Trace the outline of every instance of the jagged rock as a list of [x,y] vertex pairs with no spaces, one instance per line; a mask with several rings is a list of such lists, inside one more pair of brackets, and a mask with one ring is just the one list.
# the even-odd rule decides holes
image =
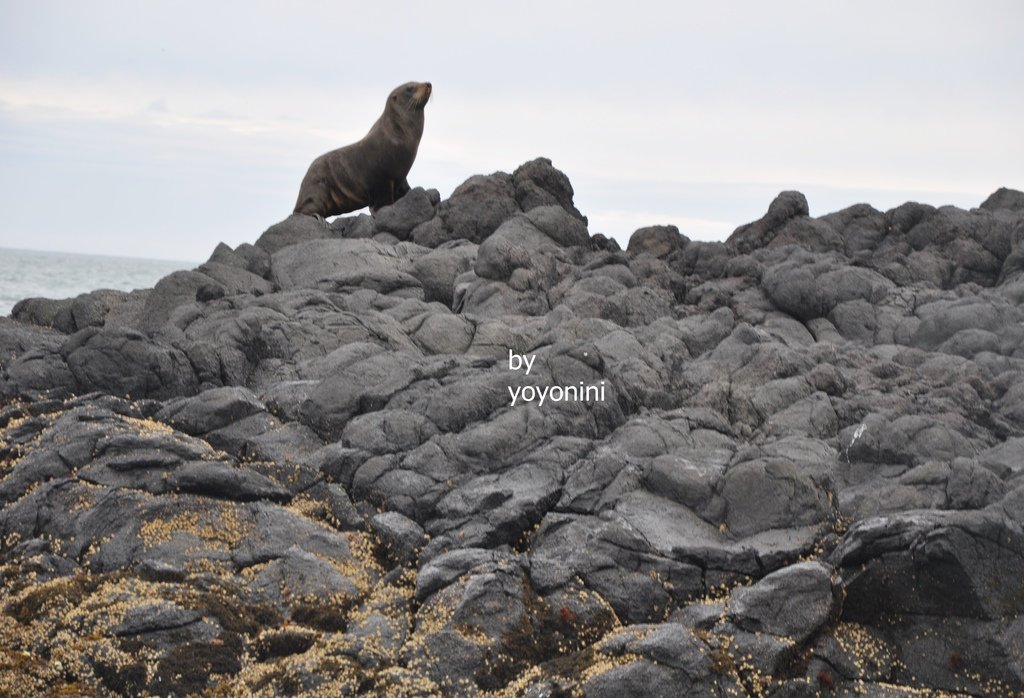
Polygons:
[[277,288],[284,290],[307,288],[320,288],[331,291],[338,291],[365,286],[386,294],[398,291],[421,296],[420,284],[410,273],[413,261],[425,251],[408,244],[398,246],[386,245],[372,241],[342,239],[344,240],[317,240],[291,245],[275,253],[271,262],[271,277]]
[[828,317],[832,310],[844,303],[862,300],[874,306],[882,303],[893,286],[891,282],[879,274],[870,270],[815,261],[807,254],[799,254],[789,261],[765,269],[762,282],[768,296],[776,307],[804,321],[819,317]]
[[[198,267],[197,271],[218,282],[223,289],[224,295],[245,294],[260,296],[273,291],[273,285],[261,276],[253,273],[246,269],[231,265],[214,262],[209,262]],[[208,298],[218,297],[216,292],[205,291]]]
[[475,273],[481,278],[503,281],[509,280],[515,271],[521,269],[529,273],[543,268],[550,256],[559,261],[568,261],[561,248],[581,244],[586,238],[586,231],[582,224],[570,218],[560,209],[552,207],[541,207],[522,217],[513,218],[502,226],[482,244],[478,252],[474,268]]
[[176,271],[160,280],[146,299],[141,320],[140,329],[152,334],[161,329],[170,322],[179,308],[197,302],[213,300],[221,297],[227,293],[225,286],[213,277],[198,271]]
[[351,418],[376,405],[377,409],[384,406],[393,395],[412,384],[419,377],[416,364],[410,365],[408,358],[395,353],[381,353],[356,361],[328,377],[310,393],[308,400],[302,405],[302,420],[326,436],[339,435]]
[[499,227],[506,220],[521,210],[515,199],[515,188],[510,175],[500,172],[489,176],[475,175],[456,188],[449,199],[441,203],[437,218],[422,224],[412,231],[412,238],[415,243],[429,247],[436,247],[449,240],[464,239],[479,244]]
[[66,339],[63,334],[55,330],[22,323],[11,318],[0,318],[0,371],[6,370],[20,357],[29,351],[56,353]]
[[760,632],[791,639],[801,644],[824,626],[838,610],[838,593],[833,590],[832,570],[821,563],[809,562],[790,566],[769,574],[750,587],[743,587],[733,592],[729,606],[729,617],[736,626],[748,632]]
[[126,328],[104,329],[89,328],[76,333],[61,347],[61,353],[81,392],[101,391],[116,395],[126,395],[135,398],[152,398],[161,399],[194,394],[199,386],[191,364],[181,351],[159,343],[140,333]]
[[427,538],[422,528],[413,521],[397,512],[386,512],[370,518],[369,527],[381,538],[390,558],[398,565],[407,565],[415,562],[419,550],[426,543]]
[[766,247],[778,236],[780,231],[787,223],[807,218],[809,210],[806,198],[802,193],[795,191],[786,191],[779,194],[771,203],[765,216],[759,220],[737,228],[726,242],[742,253],[747,253],[760,248]]
[[1001,187],[987,198],[980,206],[980,208],[992,211],[1005,210],[1018,212],[1024,210],[1024,192]]
[[78,390],[78,380],[59,352],[59,343],[46,341],[40,343],[45,348],[31,349],[19,354],[5,370],[8,381],[4,387],[3,394],[6,399],[43,395],[69,395]]
[[776,528],[817,523],[824,521],[829,511],[828,495],[822,486],[789,459],[774,458],[745,461],[730,467],[721,480],[721,495],[726,503],[726,522],[730,531],[737,535],[744,536]]
[[[427,675],[450,695],[471,695],[480,690],[494,690],[502,687],[526,667],[538,664],[555,653],[541,635],[545,613],[543,602],[531,593],[526,577],[514,560],[498,560],[475,567],[471,573],[430,597],[419,609],[415,626],[403,654],[408,664],[415,665],[428,658]],[[478,671],[485,663],[489,665],[487,671]],[[440,623],[430,621],[439,617],[445,619]]]
[[66,334],[72,334],[77,328],[71,310],[73,299],[65,299],[29,298],[17,302],[11,311],[11,317],[20,321],[47,328],[51,328]]
[[171,400],[157,413],[156,418],[186,433],[196,435],[209,433],[257,413],[265,411],[265,407],[251,391],[240,387],[226,387],[207,390],[194,397]]
[[558,205],[574,217],[586,224],[588,220],[578,211],[573,202],[574,190],[567,176],[552,166],[551,160],[544,158],[537,158],[518,167],[512,174],[515,191],[515,198],[522,211],[527,212],[539,206]]
[[541,157],[512,172],[470,178],[446,200],[418,188],[391,207],[325,222],[309,216],[289,216],[251,244],[217,246],[206,265],[164,277],[154,289],[25,301],[0,326],[0,692],[100,694],[549,695],[793,695],[929,692],[1012,695],[1023,690],[1024,578],[1024,193],[1002,189],[973,211],[911,203],[883,212],[863,203],[814,219],[799,192],[780,193],[761,220],[739,227],[727,243],[691,242],[669,225],[638,230],[627,249],[587,230],[567,178]]
[[664,258],[675,252],[684,248],[689,241],[685,236],[681,235],[676,226],[669,225],[665,226],[654,226],[642,228],[635,231],[630,238],[627,249],[632,254],[647,253],[659,258]]
[[[256,565],[257,573],[252,577],[251,588],[257,598],[287,605],[297,604],[302,599],[333,596],[350,599],[357,598],[359,591],[353,580],[340,573],[330,561],[294,546],[276,555],[269,563]],[[344,625],[340,617],[332,618],[326,615],[313,622],[319,630],[340,630]],[[300,611],[293,607],[293,614]]]
[[1000,581],[1024,573],[1024,537],[1020,525],[993,511],[943,512],[917,511],[864,520],[852,526],[832,556],[843,575],[847,594],[844,606],[844,618],[870,622],[887,613],[930,614],[940,616],[993,619],[1021,614],[1024,609],[1024,590],[1018,585],[1006,585]]
[[242,243],[234,250],[234,254],[238,256],[244,263],[246,269],[259,277],[266,278],[270,269],[270,258],[271,252],[261,247],[257,247],[249,243]]
[[434,217],[440,198],[439,193],[435,190],[426,191],[420,187],[415,187],[392,205],[384,207],[377,212],[374,217],[376,231],[392,234],[398,240],[407,240],[415,227],[430,220]]
[[471,270],[477,254],[478,246],[463,240],[456,240],[440,245],[434,250],[418,258],[413,264],[412,274],[420,281],[424,290],[424,300],[440,302],[450,307],[454,299],[455,280],[461,274]]
[[637,625],[606,638],[598,646],[599,653],[613,657],[630,658],[623,662],[617,662],[586,681],[584,688],[588,696],[654,696],[665,697],[681,695],[723,696],[742,693],[743,689],[736,675],[730,675],[723,663],[721,655],[714,652],[690,630],[680,625],[666,623],[659,625]]
[[[284,220],[268,228],[255,242],[253,246],[271,255],[286,247],[308,241],[331,237],[331,230],[324,221],[312,216],[297,214],[293,214]],[[250,271],[258,272],[250,268]]]
[[260,474],[221,463],[201,462],[189,462],[173,469],[166,479],[167,486],[172,491],[184,492],[241,501],[268,500],[284,502],[292,498],[289,491],[269,478]]

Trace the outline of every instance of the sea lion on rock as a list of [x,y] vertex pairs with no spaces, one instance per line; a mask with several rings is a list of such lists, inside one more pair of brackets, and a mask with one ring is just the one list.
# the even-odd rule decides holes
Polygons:
[[406,177],[415,160],[424,125],[424,108],[432,92],[431,83],[409,82],[396,88],[390,93],[383,113],[362,140],[316,157],[302,181],[294,212],[324,217],[342,214],[368,206],[373,211],[395,202],[410,190]]

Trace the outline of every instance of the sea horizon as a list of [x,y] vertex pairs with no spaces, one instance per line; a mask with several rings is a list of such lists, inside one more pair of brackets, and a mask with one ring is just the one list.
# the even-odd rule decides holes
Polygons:
[[11,247],[0,245],[0,316],[8,316],[16,303],[23,299],[39,297],[57,299],[69,298],[100,289],[128,291],[153,287],[160,278],[174,271],[194,268],[199,263],[194,261],[161,259]]

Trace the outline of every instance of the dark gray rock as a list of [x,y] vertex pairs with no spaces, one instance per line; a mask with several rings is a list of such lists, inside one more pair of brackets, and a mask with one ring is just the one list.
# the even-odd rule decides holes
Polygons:
[[249,463],[252,469],[278,482],[294,494],[303,493],[321,480],[321,471],[311,463],[312,455],[323,446],[323,442],[310,428],[293,422],[280,425],[272,424],[267,428],[244,439],[237,457]]
[[450,240],[463,239],[479,244],[498,228],[503,222],[521,210],[515,198],[516,190],[510,175],[500,172],[487,176],[477,175],[470,178],[456,188],[448,199],[439,206],[438,218],[418,226],[412,233],[412,240],[420,245],[435,247]]
[[73,333],[76,329],[73,316],[71,312],[72,299],[27,298],[22,300],[15,304],[11,311],[11,317],[19,321],[41,327],[54,329],[65,334]]
[[[268,230],[255,245],[217,246],[206,265],[167,276],[153,289],[26,301],[0,323],[0,642],[0,684],[31,694],[420,695],[893,695],[918,691],[1012,696],[1024,689],[1024,598],[1016,581],[1024,576],[1024,194],[1004,189],[971,211],[909,203],[884,213],[864,203],[813,219],[800,193],[781,193],[761,220],[738,228],[728,243],[690,242],[670,226],[639,230],[626,251],[588,230],[567,177],[541,157],[514,171],[470,178],[445,202],[433,191],[415,190],[391,207],[331,222],[295,215]],[[570,389],[598,386],[600,395],[572,399]]]
[[515,170],[512,177],[515,190],[515,198],[522,211],[527,212],[539,206],[558,205],[574,217],[586,224],[588,220],[576,208],[573,202],[574,191],[570,181],[565,174],[553,167],[551,160],[541,157],[523,164]]
[[114,628],[114,634],[121,636],[139,635],[182,628],[192,624],[201,619],[202,615],[194,610],[186,609],[170,604],[155,604],[131,609],[119,625]]
[[[474,267],[475,274],[482,278],[503,281],[509,280],[516,270],[522,269],[529,278],[536,278],[551,257],[560,262],[567,259],[562,251],[562,242],[548,234],[549,229],[553,235],[559,235],[563,229],[559,228],[560,223],[574,225],[567,216],[561,222],[547,219],[545,213],[555,216],[558,209],[547,208],[541,213],[514,218],[504,224],[480,246]],[[580,239],[580,234],[576,234],[567,240]],[[543,223],[547,229],[542,229],[538,223]]]
[[227,387],[208,390],[194,397],[171,400],[157,413],[156,418],[186,433],[195,435],[204,434],[223,428],[239,420],[267,410],[266,408],[251,391],[240,387]]
[[45,343],[53,348],[32,349],[23,352],[6,367],[6,379],[3,389],[3,394],[6,399],[43,395],[63,396],[72,394],[80,388],[76,377],[58,350],[59,344],[54,348],[50,341]]
[[68,299],[57,300],[42,298],[27,299],[17,302],[11,312],[11,317],[21,322],[54,329],[67,334],[89,327],[101,327],[105,324],[131,326],[141,315],[141,306],[146,297],[137,291],[129,293],[113,290],[97,290]]
[[408,598],[400,595],[382,596],[382,598],[371,598],[364,606],[357,609],[352,613],[356,620],[346,628],[346,640],[354,641],[351,650],[352,655],[357,658],[361,666],[382,669],[400,661],[400,652],[408,639],[411,631],[412,608]]
[[438,591],[447,587],[464,575],[478,567],[503,561],[510,562],[511,558],[507,555],[483,549],[471,548],[461,548],[432,558],[421,566],[416,582],[416,598],[421,601],[426,600]]
[[665,696],[692,695],[723,696],[742,693],[743,689],[737,675],[726,670],[717,655],[689,629],[677,624],[667,623],[659,625],[638,625],[612,635],[601,642],[597,648],[600,653],[612,657],[630,657],[631,661],[610,663],[608,667],[587,680],[583,686],[588,696]]
[[959,428],[960,424],[949,424],[935,417],[922,415],[886,416],[869,413],[857,427],[850,427],[840,441],[849,444],[846,451],[847,459],[875,463],[919,465],[929,461],[950,461],[958,457],[970,457],[976,454],[977,449]]
[[[324,221],[311,216],[299,214],[292,215],[267,229],[254,243],[255,248],[262,250],[271,255],[286,247],[300,243],[323,238],[331,237],[331,230]],[[256,270],[250,267],[250,271],[259,274]]]
[[515,544],[530,529],[541,522],[543,515],[553,507],[561,495],[559,474],[553,468],[527,464],[498,475],[481,475],[452,490],[436,504],[440,518],[431,528],[432,533],[445,533],[455,536],[466,545],[478,544],[488,547],[504,544]]
[[280,502],[286,502],[292,498],[290,492],[266,476],[222,463],[210,462],[189,462],[174,469],[165,480],[170,490],[228,499],[241,502],[265,499]]
[[374,355],[355,362],[327,378],[313,390],[301,409],[302,420],[327,438],[339,435],[351,418],[364,412],[383,407],[394,394],[406,388],[421,376],[420,370],[405,357],[396,353],[383,353]]
[[179,308],[193,303],[216,299],[228,293],[226,287],[213,277],[198,271],[176,271],[160,280],[146,299],[139,329],[151,333],[155,333],[171,321]]
[[1015,477],[1024,471],[1024,437],[1015,437],[1007,440],[979,454],[978,460],[981,465],[990,470],[1003,479]]
[[741,253],[747,253],[766,246],[777,236],[780,229],[789,222],[809,215],[809,207],[805,196],[798,191],[786,191],[779,194],[771,203],[765,216],[758,221],[741,226],[734,231],[727,242]]
[[424,293],[424,300],[440,302],[447,306],[451,307],[454,297],[455,280],[462,274],[472,269],[478,249],[477,245],[461,240],[455,240],[441,245],[436,249],[418,258],[413,264],[412,273],[422,284]]
[[733,592],[729,606],[729,617],[736,626],[748,632],[766,633],[802,643],[818,631],[839,612],[839,592],[832,579],[833,571],[827,566],[817,562],[807,562],[787,567],[769,574],[750,587],[739,588]]
[[726,504],[726,524],[732,533],[742,536],[792,525],[805,525],[825,522],[830,512],[830,504],[827,490],[796,464],[788,459],[774,458],[747,461],[731,466],[722,479],[721,494]]
[[805,254],[795,255],[795,259],[771,267],[765,271],[762,283],[767,294],[776,307],[804,321],[819,317],[827,317],[832,310],[841,304],[857,300],[865,301],[873,306],[881,304],[893,286],[891,282],[875,272],[867,269],[814,262]]
[[422,298],[419,282],[410,274],[413,261],[427,250],[420,250],[411,245],[393,246],[366,240],[345,240],[317,240],[291,245],[273,255],[271,277],[277,288],[284,290],[311,288],[342,291],[350,287],[359,287],[364,283],[382,293],[403,292]]
[[544,641],[543,630],[548,612],[543,603],[530,589],[523,571],[516,561],[503,559],[478,566],[469,574],[430,597],[418,610],[415,627],[404,652],[406,663],[414,666],[426,659],[427,675],[449,695],[472,694],[480,690],[497,690],[528,667],[539,664],[552,657],[557,650]]
[[[253,593],[259,598],[287,604],[287,598],[283,592],[298,599],[320,595],[327,596],[335,594],[343,598],[355,598],[358,594],[358,590],[353,580],[340,573],[336,567],[313,553],[294,547],[290,547],[274,556],[273,560],[259,567],[259,571],[253,578],[251,584]],[[330,623],[321,621],[321,630],[340,630]]]
[[[220,284],[225,295],[243,294],[262,295],[272,292],[274,286],[261,276],[253,273],[246,269],[233,265],[214,262],[208,262],[198,267],[197,271],[209,277]],[[211,292],[205,291],[207,297],[211,297]]]
[[4,370],[25,352],[32,350],[41,351],[45,349],[55,353],[66,338],[61,332],[47,328],[43,328],[5,317],[0,317],[0,370]]
[[997,621],[983,621],[959,618],[916,618],[904,617],[897,623],[883,623],[882,629],[900,649],[901,662],[895,666],[894,675],[903,683],[933,686],[940,690],[978,695],[1015,695],[1024,690],[1024,675],[1020,652],[1024,629],[1020,618]]
[[413,411],[383,409],[360,415],[348,422],[341,434],[341,441],[349,446],[375,455],[400,452],[414,449],[439,433],[438,428],[426,417]]
[[670,225],[645,227],[637,230],[631,235],[627,248],[630,254],[635,254],[647,253],[659,258],[663,258],[685,247],[689,241],[685,236],[681,235],[677,227]]
[[77,384],[79,390],[83,392],[99,391],[136,398],[152,398],[163,399],[194,394],[198,388],[198,382],[191,364],[182,351],[159,343],[138,332],[126,329],[103,329],[89,328],[76,333],[61,347],[61,352]]
[[270,269],[270,258],[271,252],[262,247],[258,247],[249,243],[242,243],[234,250],[234,254],[243,260],[247,270],[260,277],[266,278]]
[[989,619],[1018,615],[1024,611],[1024,588],[1000,581],[1024,573],[1024,537],[1019,524],[994,511],[956,512],[934,512],[920,511],[861,521],[850,528],[832,557],[841,571],[847,592],[843,618],[870,622],[887,613],[931,614],[950,617]]
[[995,211],[1004,210],[1017,212],[1024,211],[1024,192],[1003,187],[1001,187],[988,197],[980,206],[980,208],[991,211]]
[[430,220],[434,217],[440,198],[436,190],[426,191],[420,187],[415,187],[392,205],[384,207],[374,214],[375,226],[378,232],[390,233],[398,240],[406,240],[410,237],[412,230],[421,224]]
[[235,267],[242,269],[247,269],[247,261],[243,256],[235,252],[230,246],[223,242],[219,242],[207,261],[209,263]]
[[381,539],[389,559],[398,565],[409,565],[415,563],[419,551],[427,541],[426,535],[421,527],[413,521],[397,512],[385,512],[372,517],[369,522],[370,529]]

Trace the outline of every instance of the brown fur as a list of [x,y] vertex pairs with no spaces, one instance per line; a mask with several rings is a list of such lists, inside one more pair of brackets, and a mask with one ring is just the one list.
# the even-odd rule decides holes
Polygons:
[[346,213],[367,206],[373,211],[393,203],[410,190],[406,177],[415,159],[424,127],[424,108],[432,92],[432,84],[410,82],[396,88],[390,93],[383,113],[360,141],[326,153],[314,160],[303,179],[294,212],[325,217]]

